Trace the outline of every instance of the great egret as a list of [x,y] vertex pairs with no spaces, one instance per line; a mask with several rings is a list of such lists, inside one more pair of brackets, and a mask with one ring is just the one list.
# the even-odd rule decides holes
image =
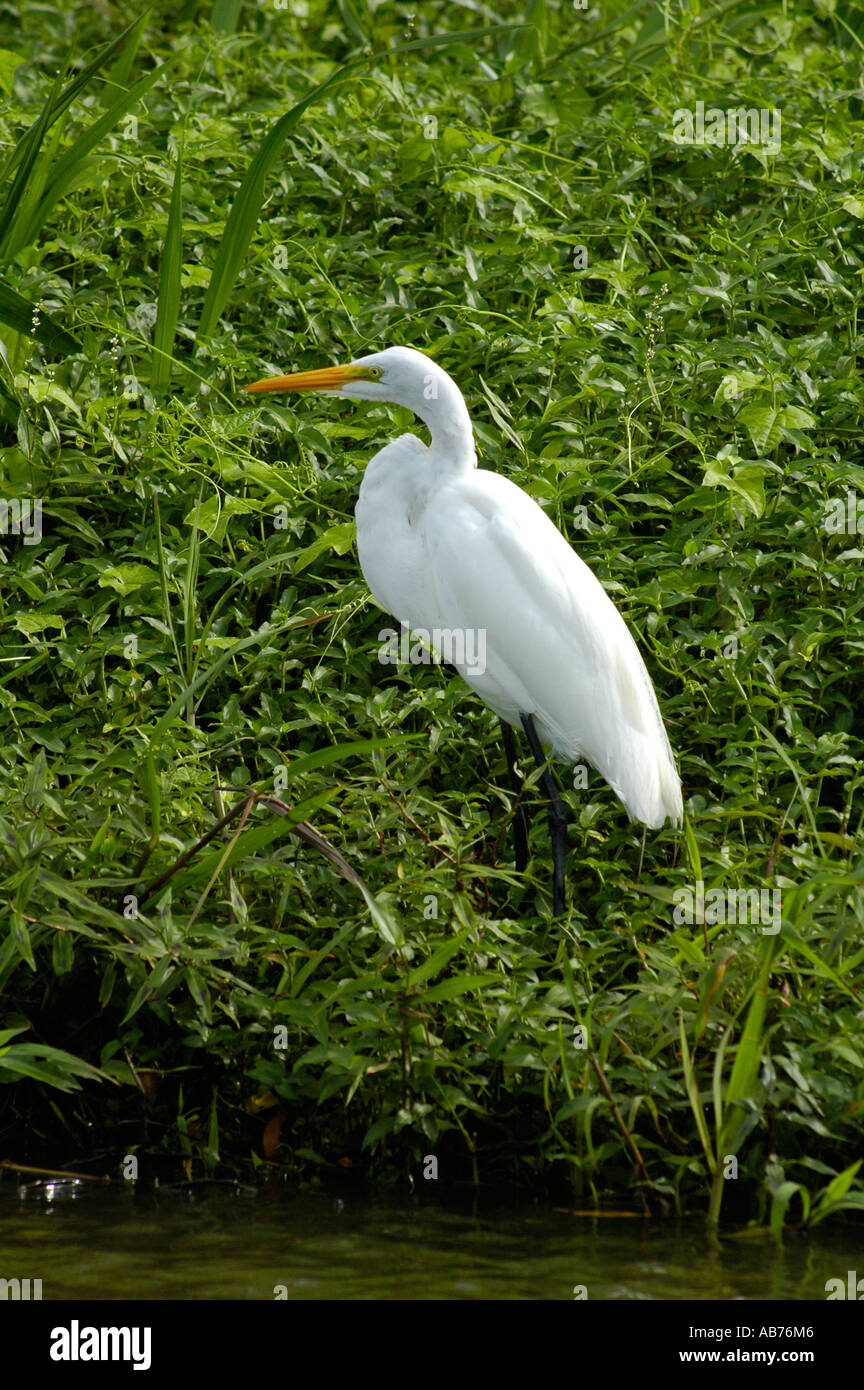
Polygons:
[[[460,674],[501,719],[511,779],[515,787],[513,726],[525,729],[549,800],[554,863],[553,911],[563,912],[566,822],[564,804],[541,747],[541,740],[569,762],[586,760],[603,775],[633,818],[653,828],[682,820],[681,785],[650,677],[625,622],[597,579],[533,499],[504,476],[477,468],[471,421],[461,392],[444,370],[414,348],[392,347],[350,363],[261,380],[245,388],[249,392],[303,391],[397,404],[412,410],[430,430],[430,446],[408,433],[387,444],[367,465],[356,506],[357,542],[362,575],[379,604],[412,630],[485,634],[485,664],[453,659]],[[525,822],[517,819],[517,866],[523,869],[528,856]]]

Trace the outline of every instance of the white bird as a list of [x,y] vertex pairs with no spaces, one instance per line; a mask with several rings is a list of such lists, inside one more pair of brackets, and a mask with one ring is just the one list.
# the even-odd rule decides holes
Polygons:
[[[429,446],[410,433],[388,443],[367,465],[356,508],[358,556],[364,577],[378,604],[412,630],[485,633],[485,663],[453,659],[464,680],[501,719],[512,780],[514,743],[509,726],[522,727],[528,735],[549,799],[555,869],[553,893],[555,915],[564,910],[564,805],[537,738],[569,762],[587,761],[606,779],[633,818],[652,828],[681,823],[682,788],[651,680],[626,624],[596,577],[533,499],[503,475],[477,468],[472,426],[461,391],[444,370],[414,348],[392,347],[343,365],[261,380],[245,388],[248,392],[303,391],[397,404],[413,411],[431,432]],[[517,865],[523,869],[528,853],[524,822],[517,822]]]

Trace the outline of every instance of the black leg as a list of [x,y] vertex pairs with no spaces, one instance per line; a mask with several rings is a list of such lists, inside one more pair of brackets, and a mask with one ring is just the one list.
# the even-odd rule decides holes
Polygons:
[[549,801],[549,822],[553,856],[553,912],[555,916],[563,915],[565,903],[564,891],[566,860],[566,809],[554,776],[543,753],[531,713],[520,713],[520,718],[537,765],[542,769],[541,781]]
[[525,870],[528,860],[528,828],[525,807],[519,800],[522,789],[522,783],[516,772],[517,749],[511,726],[502,719],[500,721],[507,763],[510,786],[516,799],[514,815],[514,847],[515,867],[520,874]]

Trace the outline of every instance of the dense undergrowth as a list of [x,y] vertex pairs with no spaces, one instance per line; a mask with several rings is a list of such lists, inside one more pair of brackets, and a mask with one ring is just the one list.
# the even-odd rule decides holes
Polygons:
[[[864,481],[861,452],[862,7],[857,3],[613,5],[582,11],[564,3],[308,4],[156,6],[105,56],[137,11],[77,5],[0,11],[2,497],[41,500],[41,535],[1,534],[2,884],[1,988],[0,1157],[111,1169],[136,1152],[142,1176],[180,1158],[197,1174],[275,1162],[294,1178],[350,1171],[378,1183],[422,1182],[434,1154],[441,1180],[512,1182],[689,1211],[813,1219],[864,1198],[857,1178],[864,1090],[861,705]],[[572,789],[567,916],[549,918],[550,843],[536,780],[531,787],[533,863],[524,878],[512,868],[512,803],[495,721],[446,667],[382,665],[379,632],[393,625],[366,593],[353,548],[353,507],[365,460],[411,418],[397,409],[324,400],[248,402],[238,387],[269,372],[336,362],[403,341],[427,351],[457,378],[473,414],[481,458],[535,495],[598,574],[639,637],[681,765],[687,832],[642,836],[597,774]],[[675,113],[698,104],[781,112],[781,143],[676,144]],[[748,926],[675,911],[683,888],[779,893]],[[239,809],[193,857],[181,858],[234,807]]]

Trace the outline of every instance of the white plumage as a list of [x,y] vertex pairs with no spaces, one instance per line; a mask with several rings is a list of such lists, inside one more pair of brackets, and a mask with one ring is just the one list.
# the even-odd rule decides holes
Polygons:
[[615,791],[632,817],[656,829],[669,817],[676,825],[682,818],[682,790],[650,677],[626,624],[597,579],[534,500],[503,475],[477,468],[470,419],[460,390],[441,368],[413,348],[393,347],[348,365],[257,382],[250,390],[307,389],[407,406],[428,425],[430,447],[409,433],[386,445],[367,466],[356,507],[358,553],[366,583],[381,606],[412,629],[485,630],[485,672],[455,661],[466,682],[503,720],[519,728],[521,714],[532,714],[539,736],[566,760],[592,763]]

